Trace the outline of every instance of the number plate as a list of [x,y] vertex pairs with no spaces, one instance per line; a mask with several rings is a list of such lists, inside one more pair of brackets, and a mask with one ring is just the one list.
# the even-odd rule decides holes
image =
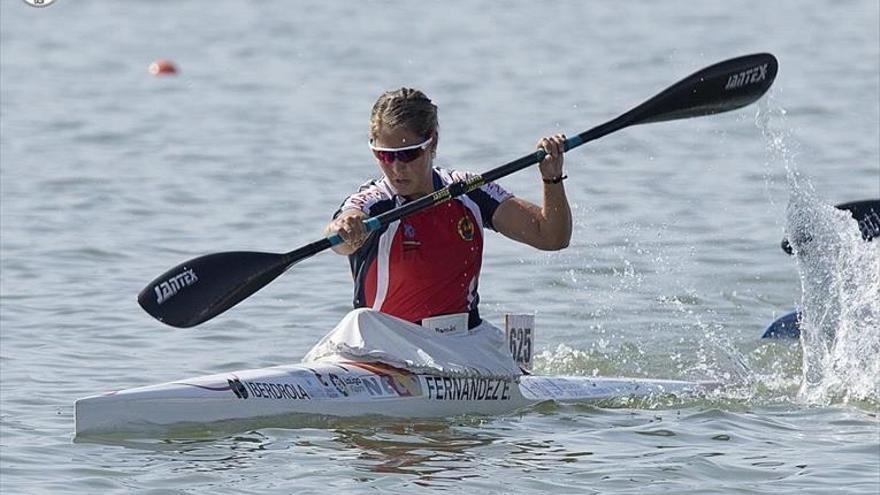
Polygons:
[[514,359],[520,366],[524,370],[531,371],[533,359],[534,324],[535,318],[534,314],[507,314],[505,317],[505,327],[506,339],[510,352]]

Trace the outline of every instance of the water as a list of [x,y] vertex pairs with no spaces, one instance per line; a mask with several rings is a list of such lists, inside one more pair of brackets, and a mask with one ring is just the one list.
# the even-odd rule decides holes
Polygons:
[[[880,7],[874,1],[768,2],[640,2],[621,7],[573,2],[547,5],[451,2],[422,4],[300,2],[293,4],[59,1],[42,10],[11,0],[0,4],[0,251],[0,489],[5,493],[276,493],[477,491],[488,493],[876,493],[880,485],[877,349],[877,244],[860,243],[847,220],[826,205],[880,196]],[[147,281],[185,258],[236,249],[282,252],[313,240],[343,197],[375,172],[364,142],[369,108],[381,90],[406,85],[422,88],[441,105],[440,163],[481,172],[525,154],[543,133],[576,133],[615,116],[693,71],[729,57],[760,51],[775,53],[781,70],[769,100],[736,113],[627,129],[583,147],[567,156],[568,188],[577,227],[569,250],[545,254],[489,234],[481,286],[482,313],[498,323],[504,312],[538,311],[539,372],[723,380],[731,386],[716,397],[545,406],[507,417],[418,422],[355,422],[294,428],[279,424],[208,427],[169,438],[123,439],[106,443],[73,443],[73,400],[96,392],[224,371],[296,362],[348,309],[351,288],[344,260],[326,253],[308,260],[232,311],[194,330],[164,328],[140,311],[134,297]],[[759,342],[764,325],[797,304],[805,309],[808,333],[803,343]],[[778,249],[780,238],[807,225],[828,242],[814,257],[791,259]],[[537,172],[525,170],[501,182],[518,195],[538,200]],[[171,57],[182,70],[177,77],[153,78],[145,72],[151,60]],[[813,284],[815,273],[831,277]]]

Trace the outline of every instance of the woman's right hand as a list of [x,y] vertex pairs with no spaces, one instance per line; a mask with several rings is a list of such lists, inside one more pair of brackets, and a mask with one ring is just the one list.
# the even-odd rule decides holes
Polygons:
[[364,243],[369,235],[363,222],[366,215],[362,212],[358,210],[349,210],[344,212],[330,223],[325,230],[325,234],[338,233],[343,240],[344,244],[333,247],[333,250],[340,254],[350,254],[358,250]]

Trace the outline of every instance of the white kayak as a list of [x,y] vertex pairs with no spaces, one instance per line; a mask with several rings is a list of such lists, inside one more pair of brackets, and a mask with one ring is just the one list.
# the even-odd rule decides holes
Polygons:
[[206,424],[220,421],[278,419],[281,424],[291,424],[298,415],[328,417],[382,416],[400,418],[434,418],[464,415],[496,415],[509,413],[544,401],[572,402],[599,401],[628,397],[644,397],[659,394],[705,393],[718,387],[719,383],[652,379],[529,375],[507,378],[444,376],[411,372],[385,364],[360,362],[309,362],[296,364],[217,374],[112,392],[76,400],[75,406],[75,428],[77,436],[123,432],[142,432],[160,428]]

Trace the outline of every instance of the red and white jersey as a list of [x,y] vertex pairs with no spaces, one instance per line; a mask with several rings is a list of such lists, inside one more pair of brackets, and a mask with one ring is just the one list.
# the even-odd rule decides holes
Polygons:
[[[494,229],[492,218],[497,206],[513,196],[496,183],[490,183],[462,196],[403,218],[371,234],[363,246],[349,257],[355,287],[354,308],[367,307],[413,322],[432,316],[468,312],[479,321],[477,307],[479,299],[477,290],[482,258],[484,228]],[[333,217],[348,209],[358,209],[370,216],[381,214],[406,202],[383,177],[363,185],[357,192],[346,199]],[[466,181],[472,173],[433,168],[434,189],[438,190],[455,181]]]

